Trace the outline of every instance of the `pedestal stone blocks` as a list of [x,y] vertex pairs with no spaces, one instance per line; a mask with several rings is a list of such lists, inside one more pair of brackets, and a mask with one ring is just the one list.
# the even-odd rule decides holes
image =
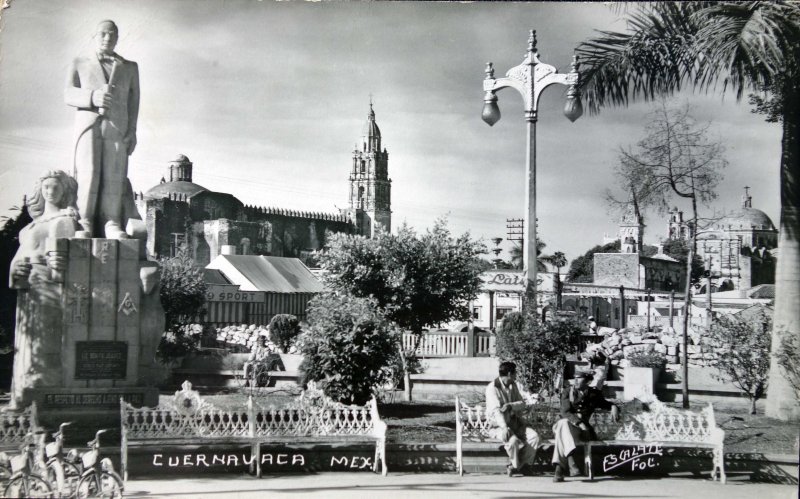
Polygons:
[[63,363],[63,387],[82,388],[116,388],[142,386],[141,377],[154,367],[156,348],[164,327],[164,317],[160,302],[158,286],[152,286],[145,292],[142,280],[142,268],[157,269],[155,263],[146,261],[140,240],[84,239],[69,239],[68,244],[68,261],[64,284],[63,335],[62,341]]

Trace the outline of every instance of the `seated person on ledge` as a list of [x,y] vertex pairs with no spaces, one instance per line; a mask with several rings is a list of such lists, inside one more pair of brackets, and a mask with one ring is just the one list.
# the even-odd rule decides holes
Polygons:
[[619,408],[611,402],[604,398],[601,391],[588,386],[592,377],[592,373],[575,369],[574,384],[570,387],[563,389],[561,395],[561,418],[553,427],[555,444],[552,462],[555,466],[554,482],[563,482],[565,469],[568,465],[571,477],[582,474],[576,464],[573,455],[577,443],[585,441],[597,440],[597,436],[589,421],[595,409],[611,410],[612,418],[616,421],[619,415]]
[[512,362],[502,362],[499,367],[499,377],[489,383],[486,389],[486,396],[487,418],[491,420],[495,428],[495,437],[503,441],[505,449],[509,457],[508,473],[510,477],[514,472],[530,473],[538,449],[539,435],[527,422],[524,417],[526,411],[528,407],[516,382],[516,365]]

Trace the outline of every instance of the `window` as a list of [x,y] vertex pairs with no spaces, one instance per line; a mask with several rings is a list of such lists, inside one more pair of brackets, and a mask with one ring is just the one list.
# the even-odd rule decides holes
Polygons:
[[472,310],[472,319],[477,321],[481,320],[482,311],[482,307],[480,306],[474,306]]
[[503,320],[506,314],[507,314],[514,311],[514,309],[510,307],[498,307],[496,310],[496,320],[498,321]]
[[175,257],[178,253],[182,246],[184,246],[186,242],[186,233],[171,233],[170,250],[170,257]]

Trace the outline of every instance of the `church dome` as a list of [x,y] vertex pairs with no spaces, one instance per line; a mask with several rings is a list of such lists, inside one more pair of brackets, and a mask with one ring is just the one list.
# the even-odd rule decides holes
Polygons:
[[192,182],[192,172],[193,164],[184,154],[179,154],[175,159],[169,162],[169,182],[162,178],[161,183],[151,188],[145,193],[145,197],[149,199],[160,199],[173,197],[186,198],[190,198],[199,193],[208,191],[208,189]]
[[197,194],[209,191],[206,188],[192,182],[184,181],[176,181],[168,182],[164,181],[145,192],[144,197],[148,199],[161,199],[170,197],[173,195],[190,198]]
[[719,223],[720,228],[725,229],[729,227],[733,230],[744,229],[775,230],[775,226],[767,214],[758,209],[750,207],[745,207],[740,210],[730,214],[723,218]]

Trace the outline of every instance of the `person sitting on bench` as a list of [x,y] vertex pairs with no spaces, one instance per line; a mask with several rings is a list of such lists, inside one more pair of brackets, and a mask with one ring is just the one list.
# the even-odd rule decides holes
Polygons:
[[495,437],[503,441],[505,449],[510,459],[510,463],[507,468],[508,476],[518,473],[528,474],[532,472],[531,466],[534,461],[540,440],[538,434],[527,422],[524,417],[525,412],[528,406],[516,382],[516,365],[512,362],[502,362],[499,367],[499,377],[489,383],[486,389],[486,399],[487,417],[495,424]]
[[604,398],[601,391],[588,386],[593,376],[593,372],[576,369],[574,376],[574,383],[571,387],[563,388],[561,395],[561,418],[553,427],[555,444],[552,462],[555,466],[554,482],[563,482],[565,470],[568,465],[571,476],[577,476],[581,474],[580,470],[574,460],[573,454],[578,442],[596,440],[597,436],[589,421],[593,413],[597,409],[611,410],[612,418],[616,421],[619,415],[619,408],[611,402]]

